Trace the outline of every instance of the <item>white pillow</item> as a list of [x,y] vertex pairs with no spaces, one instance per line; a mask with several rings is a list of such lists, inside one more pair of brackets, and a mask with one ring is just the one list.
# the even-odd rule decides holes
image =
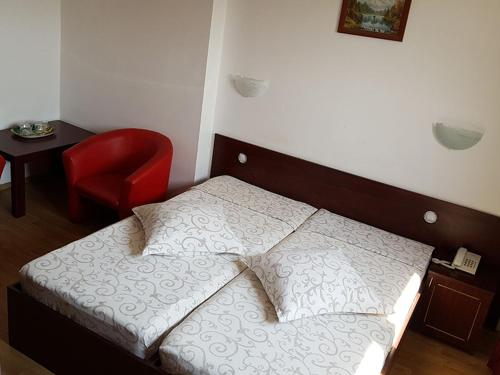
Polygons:
[[367,286],[360,275],[351,267],[348,259],[342,255],[341,251],[317,249],[304,250],[300,249],[275,249],[265,254],[243,258],[243,262],[257,275],[275,309],[280,322],[285,322],[306,317],[332,313],[342,314],[349,313],[385,314],[384,305],[372,289]]
[[146,246],[143,251],[143,255],[172,255],[200,253],[208,253],[248,255],[260,254],[266,252],[293,231],[287,224],[259,213],[223,200],[201,191],[190,190],[163,203],[152,204],[134,208],[133,211],[141,222],[145,233]]
[[203,202],[199,201],[194,204],[189,201],[181,201],[171,200],[164,203],[141,206],[133,209],[134,214],[139,218],[145,231],[146,245],[143,251],[143,255],[177,255],[181,253],[198,253],[202,252],[217,253],[246,254],[245,248],[232,231],[220,207],[212,202]]

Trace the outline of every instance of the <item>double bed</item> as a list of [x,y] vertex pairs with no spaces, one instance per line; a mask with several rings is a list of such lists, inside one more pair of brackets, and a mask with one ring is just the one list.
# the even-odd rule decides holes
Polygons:
[[[168,237],[176,237],[177,231],[190,234],[177,244],[184,252],[143,256],[146,241],[143,217],[131,217],[31,262],[21,269],[21,283],[9,288],[9,337],[12,345],[55,372],[76,374],[115,372],[141,374],[376,374],[387,371],[416,304],[433,247],[377,228],[371,210],[376,199],[384,206],[380,190],[397,201],[404,201],[399,189],[351,176],[352,182],[346,181],[346,174],[225,137],[217,136],[214,152],[212,179],[164,203],[167,212],[175,210],[183,215],[168,217]],[[217,231],[217,247],[231,248],[235,238],[250,255],[298,251],[305,253],[312,249],[327,251],[339,260],[338,285],[350,284],[348,291],[363,289],[375,294],[382,310],[375,313],[356,313],[348,309],[280,322],[260,278],[233,251],[214,253],[190,251],[211,244]],[[418,216],[410,228],[403,226],[406,213],[393,232],[404,234],[424,228]],[[223,218],[224,228],[233,237],[221,236],[212,214]],[[246,153],[248,162],[238,162],[238,153]],[[184,215],[197,222],[193,230]],[[388,224],[383,212],[378,211],[381,222]],[[422,196],[410,195],[412,204]],[[347,187],[351,202],[344,201]],[[352,215],[345,214],[350,205]]]

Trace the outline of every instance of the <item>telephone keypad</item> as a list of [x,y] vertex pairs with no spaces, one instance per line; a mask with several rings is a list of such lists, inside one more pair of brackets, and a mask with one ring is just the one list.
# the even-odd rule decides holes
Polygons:
[[475,261],[471,259],[465,258],[464,260],[464,264],[462,264],[466,267],[470,268],[474,267],[476,263]]

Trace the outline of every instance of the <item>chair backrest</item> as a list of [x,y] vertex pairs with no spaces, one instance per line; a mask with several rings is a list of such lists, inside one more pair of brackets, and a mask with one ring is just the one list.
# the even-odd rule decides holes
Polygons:
[[106,145],[106,157],[113,159],[113,163],[117,169],[128,172],[132,172],[151,159],[158,157],[166,157],[172,159],[173,151],[173,147],[169,138],[162,134],[154,131],[143,129],[128,128],[126,129],[121,129],[99,134],[95,136],[95,140],[100,142],[102,140]]

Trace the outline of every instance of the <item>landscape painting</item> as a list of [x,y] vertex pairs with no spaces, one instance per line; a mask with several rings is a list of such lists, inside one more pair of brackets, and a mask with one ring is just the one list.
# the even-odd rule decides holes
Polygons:
[[338,32],[399,41],[402,42],[410,7],[411,0],[344,0],[342,7],[338,30]]

